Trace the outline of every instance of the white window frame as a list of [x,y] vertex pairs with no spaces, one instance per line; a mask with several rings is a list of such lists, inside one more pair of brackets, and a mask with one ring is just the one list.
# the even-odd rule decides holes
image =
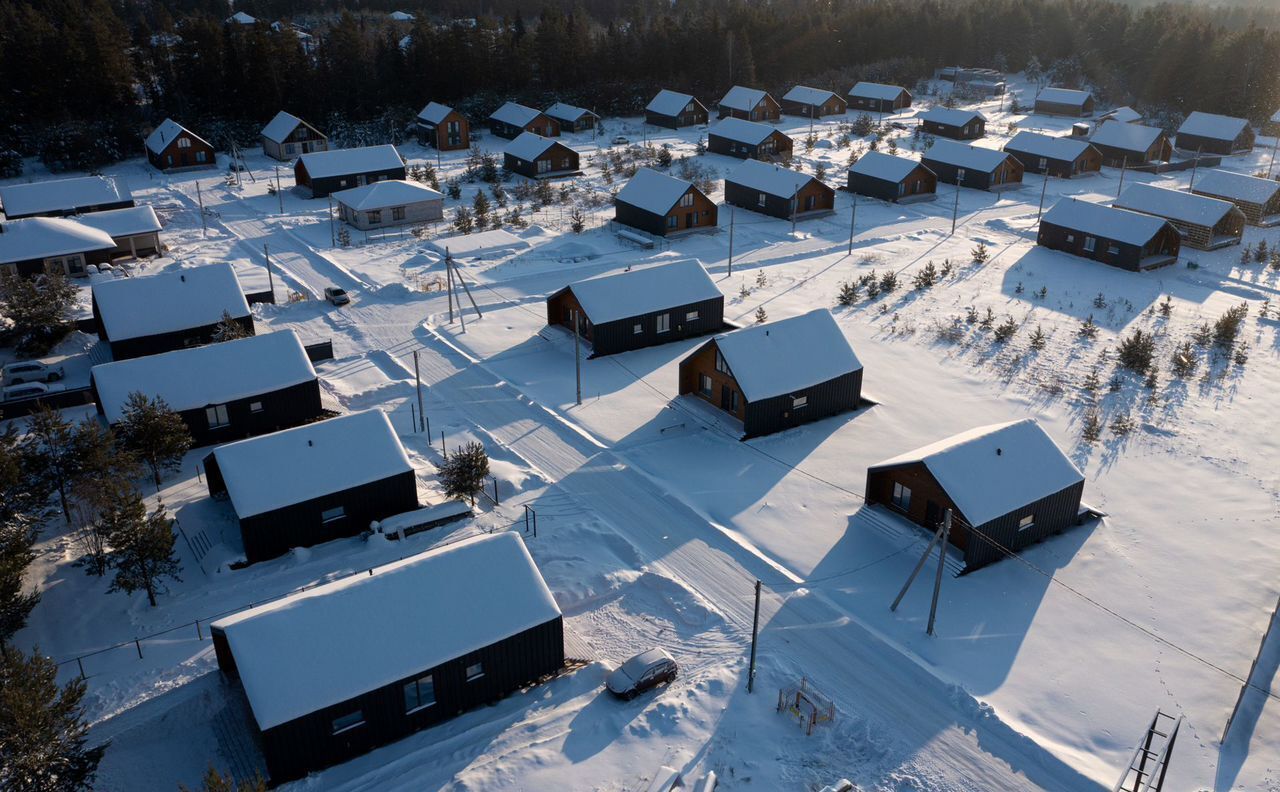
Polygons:
[[186,137],[179,137],[177,141],[177,145],[179,149],[191,148],[192,144],[190,139]]
[[692,192],[687,192],[680,198],[679,206],[686,208],[693,206],[694,198]]
[[719,372],[732,377],[732,373],[725,359],[719,349],[717,349],[716,354],[715,368]]
[[1019,532],[1033,528],[1035,524],[1035,513],[1024,516],[1019,520],[1018,529]]
[[[402,687],[402,698],[406,705],[405,715],[416,713],[433,706],[438,702],[435,692],[433,674],[426,674],[406,682]],[[412,707],[407,707],[409,699],[408,694],[411,685],[414,693],[413,699],[419,703]],[[425,685],[430,690],[430,700],[423,702],[422,691]]]
[[767,200],[767,195],[763,192],[758,192],[758,206],[766,206]]
[[687,322],[691,322],[700,320],[700,313],[697,309],[686,313],[685,320]]
[[714,383],[710,375],[704,373],[699,375],[699,393],[705,397],[710,398],[714,395]]
[[206,420],[210,429],[222,428],[230,425],[230,422],[226,404],[218,404],[206,407]]
[[1096,251],[1098,239],[1094,237],[1086,234],[1083,245],[1083,249],[1085,252],[1092,253]]
[[345,506],[339,506],[321,511],[321,520],[324,525],[339,520],[346,518]]
[[642,323],[636,323],[633,327],[633,334],[643,334],[643,327]]
[[485,673],[482,662],[477,662],[466,667],[465,671],[466,681],[471,682],[484,677]]
[[799,409],[807,406],[808,400],[807,394],[800,396],[792,396],[792,409]]
[[670,329],[670,313],[663,313],[656,316],[656,333],[667,333]]
[[260,401],[250,402],[249,409],[250,407],[250,412],[254,414],[264,412],[264,407],[263,402]]
[[[331,735],[336,736],[364,725],[366,722],[364,718],[362,709],[358,709],[333,719],[331,723]],[[355,721],[339,727],[338,723],[353,716],[357,719]]]

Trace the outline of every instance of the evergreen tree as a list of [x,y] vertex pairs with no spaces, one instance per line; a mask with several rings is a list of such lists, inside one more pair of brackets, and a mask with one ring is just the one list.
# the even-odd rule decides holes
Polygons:
[[60,274],[42,275],[32,278],[21,277],[8,271],[0,272],[0,316],[8,320],[10,326],[3,334],[8,338],[0,340],[15,346],[19,354],[26,357],[37,356],[47,352],[70,333],[72,328],[71,315],[77,296],[77,288]]
[[247,337],[249,333],[230,315],[229,311],[224,310],[220,319],[214,329],[212,339],[214,343],[218,343],[235,340]]
[[133,392],[128,397],[117,429],[119,442],[122,448],[137,456],[150,469],[155,486],[159,489],[164,471],[175,471],[180,469],[182,458],[192,445],[192,437],[180,415],[169,407],[162,397],[150,398],[140,392]]
[[46,503],[52,488],[43,456],[29,436],[20,435],[12,424],[0,433],[0,648],[8,643],[13,634],[25,625],[28,615],[39,599],[39,593],[25,590],[24,577],[26,569],[35,557],[34,546],[39,526],[49,513]]
[[473,204],[473,211],[477,222],[482,223],[486,222],[490,207],[489,201],[482,188],[475,193]]
[[115,520],[108,537],[111,546],[109,562],[115,573],[108,591],[122,591],[127,594],[144,590],[152,607],[157,605],[156,596],[164,590],[163,582],[166,578],[181,582],[181,566],[175,554],[176,537],[172,528],[172,523],[162,506],[147,515],[141,496],[135,490],[129,490],[112,509]]
[[62,416],[60,412],[43,404],[31,415],[28,430],[43,458],[43,466],[59,497],[60,508],[68,525],[71,519],[69,501],[70,488],[81,470],[80,449],[76,441],[76,431],[74,426]]
[[242,779],[238,781],[230,774],[224,775],[211,765],[203,777],[200,789],[194,791],[183,785],[179,786],[179,792],[267,792],[266,781],[259,776],[251,780]]
[[489,474],[489,460],[482,444],[475,442],[471,442],[456,450],[443,461],[438,470],[439,479],[446,495],[455,498],[469,498],[474,506],[475,493],[481,491]]

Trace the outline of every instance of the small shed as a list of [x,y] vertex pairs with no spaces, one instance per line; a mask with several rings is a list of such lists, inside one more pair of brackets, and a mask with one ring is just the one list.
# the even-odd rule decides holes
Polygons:
[[1162,218],[1072,198],[1061,199],[1042,216],[1037,237],[1037,245],[1093,260],[1115,267],[1135,272],[1152,269],[1175,263],[1180,253],[1181,237],[1173,225]]
[[470,148],[470,132],[468,119],[456,109],[437,102],[429,102],[416,117],[417,132],[419,140],[422,144],[435,148],[440,151],[463,150]]
[[721,99],[718,106],[719,118],[734,118],[749,121],[776,121],[780,119],[781,108],[778,102],[764,90],[734,85]]
[[109,262],[117,243],[109,234],[68,218],[42,217],[30,217],[0,223],[0,271],[23,277],[31,277],[54,273],[72,277],[87,276],[89,265]]
[[1033,419],[979,427],[878,463],[868,469],[865,498],[869,505],[882,505],[933,532],[942,524],[947,508],[954,514],[948,543],[962,552],[966,573],[1005,557],[1002,548],[1015,552],[1078,524],[1085,477]]
[[791,138],[777,129],[771,126],[737,118],[727,118],[720,121],[708,131],[708,150],[714,153],[736,157],[742,159],[772,159],[776,157],[790,157],[794,145]]
[[99,413],[112,427],[123,421],[129,396],[136,391],[152,398],[160,398],[182,417],[197,447],[240,439],[301,425],[323,417],[318,378],[302,344],[292,329],[94,366],[91,375],[91,387]]
[[917,161],[876,151],[869,151],[861,156],[855,164],[848,169],[848,189],[854,193],[893,202],[906,202],[936,199],[937,177],[928,167]]
[[645,122],[652,125],[673,129],[704,124],[708,122],[708,109],[692,95],[663,89],[648,104],[645,109]]
[[416,182],[396,179],[378,182],[333,193],[332,197],[338,209],[338,217],[354,227],[365,231],[381,228],[435,222],[443,219],[444,195],[439,192]]
[[572,283],[547,298],[547,321],[549,326],[563,326],[573,332],[575,311],[580,335],[593,346],[592,357],[608,355],[716,332],[724,330],[723,311],[724,297],[700,263],[695,260],[685,260],[596,277]]
[[1026,172],[1047,174],[1059,178],[1068,178],[1100,171],[1102,164],[1102,154],[1086,140],[1074,136],[1062,137],[1021,130],[1004,147],[1004,151],[1014,156],[1023,166]]
[[743,423],[744,439],[783,430],[859,408],[863,367],[829,310],[822,308],[797,316],[717,335],[679,362],[679,394],[690,394],[732,415]]
[[1035,114],[1074,117],[1089,117],[1093,115],[1095,108],[1095,100],[1091,92],[1058,87],[1046,87],[1035,98],[1034,109]]
[[239,523],[247,562],[254,563],[282,555],[292,548],[309,546],[340,538],[354,536],[369,528],[370,522],[418,508],[416,476],[412,464],[385,414],[377,409],[353,413],[219,446],[203,459],[210,496],[227,497]]
[[504,169],[534,179],[549,179],[574,175],[580,172],[580,162],[578,152],[561,142],[529,132],[523,132],[504,149]]
[[983,114],[977,111],[934,107],[919,115],[920,125],[924,133],[935,136],[957,140],[974,140],[984,137],[987,120]]
[[848,108],[847,101],[833,91],[798,85],[787,92],[781,100],[781,110],[786,113],[812,119],[835,115],[844,115]]
[[298,186],[309,191],[312,198],[325,197],[336,191],[363,186],[374,182],[394,179],[403,180],[407,178],[406,163],[393,144],[314,152],[302,155],[295,164],[295,181]]
[[328,138],[315,127],[299,118],[281,110],[261,131],[260,136],[264,154],[277,160],[290,162],[300,155],[329,150]]
[[747,159],[725,178],[725,203],[783,219],[797,219],[834,211],[834,190],[815,177],[776,164]]
[[1234,203],[1245,215],[1247,222],[1258,226],[1269,227],[1280,225],[1280,181],[1215,169],[1203,173],[1195,182],[1191,191],[1197,194]]
[[640,168],[615,197],[615,222],[658,236],[667,236],[686,231],[716,228],[718,206],[692,183],[663,174],[649,168]]
[[513,102],[506,102],[489,116],[489,122],[492,135],[513,140],[526,131],[543,137],[558,137],[560,133],[560,123],[535,109]]
[[107,233],[115,243],[115,248],[109,254],[112,259],[127,256],[133,258],[159,255],[162,249],[160,238],[161,223],[153,208],[147,205],[94,212],[78,216],[77,220],[83,225]]
[[123,360],[211,343],[216,328],[226,314],[249,335],[254,334],[254,321],[232,264],[223,262],[187,268],[172,269],[153,275],[99,281],[92,285],[92,309],[100,340],[108,344],[113,360]]
[[150,165],[162,171],[175,172],[216,167],[216,158],[213,146],[202,138],[171,119],[167,118],[145,138],[145,147]]
[[1208,154],[1227,155],[1247,153],[1253,149],[1255,142],[1255,131],[1246,119],[1194,111],[1183,122],[1177,130],[1175,144],[1178,149],[1189,152],[1200,152]]
[[1136,123],[1129,123],[1113,120],[1101,122],[1090,139],[1091,144],[1103,155],[1103,165],[1114,167],[1134,166],[1155,162],[1168,162],[1172,157],[1173,149],[1165,132],[1161,129]]
[[0,187],[0,204],[6,219],[11,220],[37,216],[60,217],[112,209],[132,207],[135,203],[128,188],[122,185],[115,179],[102,176],[87,176],[19,184],[12,184]]
[[921,162],[936,174],[939,181],[960,186],[993,191],[1021,187],[1024,170],[1021,162],[1010,154],[1002,151],[945,140],[939,140],[923,153]]
[[913,99],[912,94],[903,87],[864,81],[860,81],[849,90],[848,107],[854,110],[884,114],[891,114],[911,107]]
[[598,115],[589,110],[562,102],[557,102],[549,107],[544,111],[545,115],[558,123],[562,132],[576,133],[593,129],[599,119]]
[[1186,192],[1136,182],[1125,188],[1113,204],[1117,207],[1164,218],[1178,229],[1186,245],[1203,250],[1210,250],[1241,243],[1246,221],[1244,213],[1231,202]]
[[247,701],[273,786],[367,752],[475,708],[486,706],[563,668],[565,660],[563,616],[519,535],[506,532],[472,537],[288,595],[217,620],[209,628],[219,668],[228,680],[237,681]]

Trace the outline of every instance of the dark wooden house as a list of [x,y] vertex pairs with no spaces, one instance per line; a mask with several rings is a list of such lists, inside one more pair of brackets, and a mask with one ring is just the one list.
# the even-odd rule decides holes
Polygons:
[[470,130],[468,118],[454,108],[435,102],[431,102],[416,116],[417,135],[421,143],[441,151],[465,150],[470,147]]
[[1192,190],[1195,194],[1232,202],[1242,211],[1250,224],[1266,227],[1280,225],[1280,181],[1227,171],[1215,169],[1201,174],[1194,184]]
[[891,114],[911,107],[913,99],[912,94],[903,87],[862,81],[855,84],[849,91],[848,107],[852,110],[883,114]]
[[7,220],[38,216],[61,217],[120,208],[134,207],[135,203],[129,190],[114,179],[102,176],[88,176],[0,186],[0,206]]
[[238,521],[247,561],[253,563],[283,555],[291,549],[356,535],[369,528],[370,522],[419,508],[415,471],[385,414],[377,409],[357,412],[219,446],[203,460],[210,495],[228,499]]
[[975,140],[985,136],[986,118],[980,112],[968,110],[952,109],[939,106],[929,110],[919,116],[921,128],[925,134],[957,140]]
[[722,331],[725,327],[723,319],[724,297],[701,265],[695,260],[684,260],[575,282],[550,295],[547,300],[547,321],[549,326],[564,326],[572,332],[576,314],[580,336],[592,345],[592,358]]
[[725,177],[725,203],[783,219],[796,219],[831,212],[834,208],[834,190],[813,176],[770,163],[749,159]]
[[1037,95],[1034,105],[1034,113],[1041,115],[1050,115],[1072,117],[1089,117],[1093,115],[1095,108],[1095,100],[1091,92],[1057,87],[1049,87],[1044,89]]
[[319,419],[323,414],[318,378],[301,342],[291,329],[241,339],[93,366],[90,383],[99,414],[113,427],[124,419],[130,394],[138,391],[149,397],[161,399],[181,416],[197,446],[226,442],[298,426]]
[[489,117],[490,131],[496,136],[513,140],[525,132],[545,137],[559,137],[561,124],[540,111],[514,102],[506,102]]
[[150,165],[162,171],[175,172],[216,167],[216,157],[213,145],[171,119],[166,119],[145,138],[145,147]]
[[1061,200],[1042,216],[1037,237],[1037,245],[1093,260],[1115,267],[1135,272],[1152,269],[1175,263],[1180,253],[1181,239],[1176,227],[1161,218],[1071,198]]
[[765,91],[741,86],[734,86],[722,97],[718,105],[719,119],[732,118],[756,122],[780,120],[781,108],[778,102]]
[[0,223],[0,271],[23,277],[33,277],[46,274],[59,274],[71,277],[87,276],[89,266],[110,261],[116,245],[110,234],[68,218],[52,217],[29,217],[24,219]]
[[154,275],[100,281],[92,285],[92,309],[100,340],[107,344],[114,360],[122,360],[211,343],[217,327],[226,313],[247,334],[254,335],[254,323],[248,304],[232,265],[227,262],[189,268],[173,269]]
[[264,154],[277,160],[291,162],[298,156],[329,149],[328,138],[314,126],[284,111],[280,111],[261,131],[260,136]]
[[887,460],[868,468],[865,498],[868,505],[881,505],[934,533],[950,508],[953,516],[948,542],[963,554],[966,573],[1004,557],[1001,547],[1015,552],[1080,523],[1084,476],[1034,420],[1026,419],[1016,422],[980,427]]
[[848,169],[848,189],[854,193],[893,202],[905,202],[936,199],[937,177],[929,168],[917,161],[876,151],[869,151],[861,156],[855,164]]
[[940,182],[976,189],[994,191],[1020,187],[1022,182],[1024,169],[1020,161],[1006,152],[939,139],[923,153],[921,160],[937,177]]
[[771,160],[777,158],[790,158],[794,144],[791,138],[772,126],[734,118],[727,118],[717,123],[708,133],[708,150],[714,153],[745,159]]
[[559,141],[526,132],[514,139],[504,150],[504,169],[534,179],[559,178],[580,173],[580,161],[578,152]]
[[549,107],[544,111],[545,115],[558,123],[562,132],[576,133],[590,130],[594,128],[599,119],[598,115],[587,109],[561,102],[557,102]]
[[640,168],[615,197],[615,222],[658,236],[669,236],[681,232],[716,228],[718,206],[693,184],[658,172],[649,168]]
[[1103,164],[1110,167],[1136,166],[1154,162],[1166,162],[1171,159],[1173,151],[1172,146],[1163,130],[1159,128],[1114,120],[1101,123],[1090,138],[1090,143],[1103,155]]
[[1073,136],[1061,137],[1020,130],[1004,147],[1004,151],[1014,156],[1023,166],[1026,172],[1043,173],[1059,178],[1068,178],[1100,171],[1102,164],[1102,154],[1085,139]]
[[1175,144],[1178,149],[1191,153],[1200,152],[1207,154],[1228,155],[1246,153],[1253,149],[1255,142],[1255,132],[1247,119],[1238,118],[1195,111],[1186,118],[1177,131]]
[[1246,221],[1244,213],[1231,202],[1142,183],[1134,183],[1124,189],[1115,202],[1116,207],[1164,218],[1177,227],[1185,245],[1203,250],[1210,250],[1241,243]]
[[663,89],[652,99],[645,109],[645,122],[657,126],[673,129],[704,124],[708,122],[708,110],[701,102],[691,95]]
[[481,708],[564,667],[564,618],[519,535],[508,532],[472,537],[258,605],[212,622],[210,632],[218,665],[225,678],[243,690],[257,734],[247,740],[261,745],[271,784],[279,784],[344,761],[475,708]]
[[302,155],[295,164],[295,180],[298,187],[309,192],[311,198],[325,197],[334,192],[361,186],[378,181],[407,179],[407,171],[404,160],[392,144],[323,151]]
[[864,369],[830,312],[824,308],[783,320],[755,325],[714,337],[681,361],[679,368],[679,393],[692,395],[719,408],[743,423],[744,439],[776,432],[858,408]]
[[833,91],[798,85],[787,92],[781,100],[781,109],[785,113],[811,119],[837,115],[844,115],[847,111],[847,101]]

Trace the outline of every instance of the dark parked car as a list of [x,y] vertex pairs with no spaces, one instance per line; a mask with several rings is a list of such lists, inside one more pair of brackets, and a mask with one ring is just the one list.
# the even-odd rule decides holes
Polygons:
[[610,692],[625,700],[633,699],[641,693],[659,685],[669,683],[676,678],[678,671],[676,661],[664,649],[656,648],[641,653],[628,660],[606,678],[606,686]]

